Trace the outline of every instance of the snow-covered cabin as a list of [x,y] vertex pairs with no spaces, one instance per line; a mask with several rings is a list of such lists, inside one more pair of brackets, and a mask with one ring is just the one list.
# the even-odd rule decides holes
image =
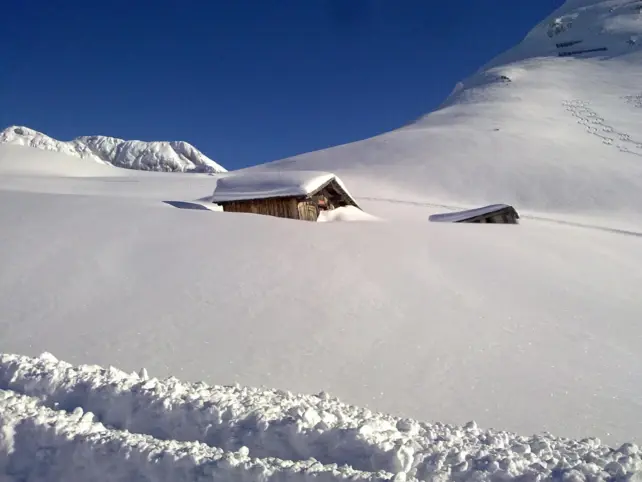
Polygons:
[[246,171],[227,174],[219,178],[211,200],[222,207],[223,211],[261,214],[293,219],[316,221],[321,211],[347,206],[359,207],[340,179],[332,173],[312,171]]
[[429,220],[436,222],[445,222],[458,223],[462,222],[469,223],[483,223],[506,224],[518,224],[519,215],[513,206],[502,204],[495,204],[479,208],[468,210],[441,214],[437,214],[430,216]]

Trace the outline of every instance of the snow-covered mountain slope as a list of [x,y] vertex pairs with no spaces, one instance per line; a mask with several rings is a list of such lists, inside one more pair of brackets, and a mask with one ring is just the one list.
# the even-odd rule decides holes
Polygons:
[[98,136],[83,136],[67,142],[59,141],[37,131],[22,126],[11,126],[0,133],[0,144],[6,144],[24,146],[70,155],[124,168],[153,171],[225,172],[224,168],[203,154],[187,142],[160,142],[128,141],[112,137]]
[[[360,206],[379,221],[307,223],[248,214],[209,212],[207,206],[218,175],[185,175],[117,169],[52,152],[11,145],[0,146],[0,351],[24,356],[0,355],[0,480],[100,480],[107,470],[112,480],[341,481],[345,479],[369,481],[502,482],[509,480],[635,480],[640,477],[640,450],[630,442],[641,443],[642,343],[642,240],[640,160],[633,142],[640,114],[637,86],[639,53],[635,44],[613,56],[562,57],[525,47],[526,42],[464,83],[439,111],[383,136],[254,168],[337,171]],[[429,215],[482,202],[512,202],[523,217],[519,226],[430,223]],[[573,27],[635,25],[624,2],[570,2],[554,16],[577,15]],[[152,379],[145,371],[129,375],[114,368],[73,367],[49,357],[30,359],[47,350],[76,365],[86,363],[134,371],[146,366],[153,377],[177,376],[186,381]],[[512,81],[490,81],[500,70]],[[608,30],[594,38],[617,40]],[[353,219],[353,213],[333,213],[342,220]],[[287,392],[332,394],[300,396]]]
[[[366,140],[281,160],[258,168],[293,169],[318,169],[337,172],[357,197],[381,197],[415,201],[420,200],[463,207],[505,202],[530,212],[633,217],[642,221],[642,130],[642,16],[639,1],[621,0],[593,1],[579,0],[569,2],[531,31],[522,43],[496,59],[458,86],[440,109],[403,128]],[[599,47],[609,49],[588,53],[578,52]]]

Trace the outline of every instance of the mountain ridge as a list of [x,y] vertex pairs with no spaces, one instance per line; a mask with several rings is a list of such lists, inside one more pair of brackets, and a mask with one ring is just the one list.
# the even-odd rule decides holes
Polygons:
[[0,144],[20,145],[44,150],[57,152],[117,167],[137,170],[183,172],[202,172],[213,173],[226,172],[226,169],[205,155],[193,146],[185,141],[151,141],[129,140],[106,136],[81,136],[69,141],[60,141],[33,129],[23,126],[11,126],[0,132]]

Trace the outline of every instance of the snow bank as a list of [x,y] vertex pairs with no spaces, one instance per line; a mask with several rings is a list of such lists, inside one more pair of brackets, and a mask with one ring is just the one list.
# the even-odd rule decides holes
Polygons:
[[348,464],[362,470],[399,472],[407,465],[407,456],[412,457],[412,450],[396,450],[380,441],[398,442],[402,445],[407,437],[397,429],[395,419],[374,414],[368,410],[345,405],[325,394],[307,396],[276,390],[218,386],[211,387],[203,383],[185,384],[174,378],[163,380],[149,379],[145,371],[130,375],[113,368],[106,369],[96,366],[75,367],[46,355],[36,359],[11,355],[0,355],[0,387],[38,398],[44,405],[70,411],[78,407],[95,414],[104,423],[122,430],[149,434],[161,440],[198,441],[228,451],[237,451],[246,445],[254,456],[298,460],[314,458],[324,463]]
[[317,222],[355,221],[376,221],[380,219],[371,215],[353,206],[343,206],[345,207],[340,207],[333,210],[325,211],[320,212]]
[[347,480],[359,480],[376,482],[392,479],[390,474],[372,474],[360,472],[348,467],[324,466],[314,460],[296,462],[273,459],[251,459],[245,447],[236,452],[227,452],[196,442],[162,441],[149,436],[111,429],[96,420],[92,413],[77,409],[69,413],[40,406],[37,399],[0,389],[0,479],[3,474],[13,480],[83,482],[91,480],[130,481],[134,480],[179,482],[183,481],[220,480],[244,482],[290,481],[295,482],[325,482]]
[[[50,351],[72,362],[114,365],[130,371],[146,366],[155,375],[218,384],[279,387],[299,393],[328,391],[353,404],[417,419],[463,424],[472,418],[482,425],[526,434],[547,431],[575,439],[594,435],[611,444],[642,441],[642,422],[638,416],[642,389],[636,367],[642,364],[637,342],[642,337],[640,283],[642,244],[637,237],[526,219],[519,229],[478,229],[472,225],[452,226],[428,222],[429,209],[415,221],[397,221],[406,204],[372,202],[367,211],[391,221],[352,223],[292,223],[267,216],[222,215],[172,207],[159,199],[191,199],[185,193],[213,183],[210,177],[127,171],[141,182],[107,182],[99,189],[107,195],[57,195],[7,191],[0,187],[0,214],[0,241],[0,351],[27,354]],[[31,179],[28,188],[88,189],[91,180]],[[0,185],[16,185],[16,178],[0,177]],[[156,194],[184,189],[165,198]],[[378,211],[383,204],[395,209]]]
[[601,444],[597,439],[572,440],[556,438],[548,434],[524,437],[504,432],[480,430],[473,421],[461,427],[398,418],[343,404],[325,394],[307,396],[272,390],[182,383],[173,377],[165,380],[150,379],[144,369],[138,374],[127,374],[112,367],[84,366],[74,367],[45,353],[38,358],[0,354],[0,472],[24,480],[99,480],[108,469],[112,480],[128,480],[143,476],[148,480],[280,480],[299,481],[372,480],[407,480],[501,481],[519,477],[525,480],[628,480],[642,472],[642,460],[637,445],[625,444],[616,450]]

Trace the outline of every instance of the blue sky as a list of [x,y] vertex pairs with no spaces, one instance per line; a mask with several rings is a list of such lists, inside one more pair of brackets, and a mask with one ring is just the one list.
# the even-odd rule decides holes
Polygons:
[[62,140],[97,134],[144,140],[186,140],[229,169],[255,164],[372,136],[399,127],[436,107],[447,96],[457,82],[497,54],[517,43],[533,25],[562,4],[563,0],[241,0],[179,1],[151,0],[103,2],[34,0],[27,2],[14,1],[4,6],[0,24],[0,42],[4,46],[0,71],[0,129],[15,124],[28,126]]

